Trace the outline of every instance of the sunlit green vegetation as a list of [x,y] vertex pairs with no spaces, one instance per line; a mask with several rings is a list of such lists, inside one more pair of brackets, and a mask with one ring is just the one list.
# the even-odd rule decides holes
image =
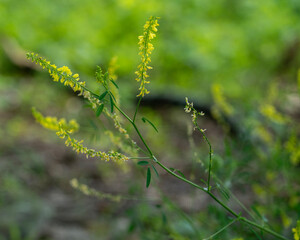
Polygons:
[[[146,1],[123,0],[107,1],[36,1],[0,0],[0,125],[0,185],[0,239],[190,239],[203,239],[213,234],[230,222],[230,215],[226,213],[203,194],[158,169],[160,177],[156,178],[154,172],[150,187],[146,189],[146,169],[132,161],[125,166],[100,162],[77,155],[65,148],[59,139],[36,124],[31,113],[32,105],[46,114],[68,119],[76,118],[81,126],[81,130],[76,136],[92,147],[111,150],[111,135],[107,130],[112,128],[114,124],[101,116],[99,120],[83,100],[67,88],[51,81],[49,75],[26,60],[26,52],[37,52],[59,66],[68,66],[99,95],[103,90],[95,80],[96,64],[108,71],[111,61],[117,57],[115,65],[122,106],[126,106],[130,114],[134,114],[139,84],[135,80],[135,72],[139,63],[137,38],[143,30],[142,26],[149,16],[160,16],[159,32],[154,40],[155,49],[152,56],[150,94],[141,105],[141,114],[155,124],[159,133],[149,124],[145,124],[139,119],[144,136],[164,164],[177,169],[189,179],[199,184],[207,176],[208,158],[208,149],[200,135],[193,132],[189,117],[183,111],[186,95],[192,100],[199,111],[203,110],[206,114],[198,124],[204,129],[214,149],[213,162],[214,185],[217,177],[224,187],[220,197],[229,202],[236,211],[247,215],[244,209],[235,202],[234,195],[244,204],[258,222],[291,239],[293,235],[292,230],[300,216],[300,190],[299,167],[300,162],[299,117],[300,100],[297,73],[299,66],[299,42],[300,2],[295,0],[283,1],[269,0],[263,1],[205,0],[165,1],[150,0]],[[270,236],[240,223],[236,223],[212,239],[275,239]],[[114,195],[131,196],[135,199],[124,199],[119,202],[86,196],[72,188],[69,183],[73,178],[100,192]],[[133,130],[126,125],[129,134],[139,141]]]

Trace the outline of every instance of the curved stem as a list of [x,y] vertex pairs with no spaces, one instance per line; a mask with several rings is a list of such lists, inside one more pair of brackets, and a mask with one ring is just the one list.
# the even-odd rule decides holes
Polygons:
[[237,203],[237,204],[241,206],[241,207],[253,220],[257,220],[254,216],[246,207],[230,190],[226,187],[223,184],[219,178],[213,174],[212,176],[216,182],[218,182],[219,185],[226,189],[226,191],[228,191],[230,195],[230,197],[234,199]]
[[254,223],[256,222],[251,221],[246,218],[241,218],[240,220],[259,229],[268,233],[280,239],[285,240],[291,240],[277,233],[270,229],[263,227],[258,224]]
[[144,145],[147,149],[152,159],[154,158],[152,157],[154,157],[152,152],[146,143],[144,139],[141,134],[136,125],[130,117],[125,113],[115,104],[114,105],[118,110],[132,125],[135,129],[140,138]]
[[129,157],[129,159],[152,159],[149,157]]
[[202,240],[207,240],[212,239],[212,238],[220,233],[230,226],[234,223],[240,219],[237,218],[235,219],[234,219],[225,226],[218,231],[207,238],[206,238]]
[[[223,202],[216,197],[211,191],[210,193],[210,186],[208,182],[208,188],[204,188],[197,184],[183,177],[182,177],[175,173],[156,159],[151,150],[145,141],[136,125],[133,120],[124,113],[119,107],[115,105],[115,106],[126,119],[132,124],[144,145],[147,149],[151,157],[149,157],[167,172],[177,178],[187,183],[196,188],[201,190],[206,193],[213,199],[228,212],[232,214],[237,220],[238,221],[242,221],[249,225],[253,226],[278,238],[278,239],[285,240],[289,240],[289,239],[277,233],[254,222],[249,220],[246,218],[241,216],[229,207]],[[209,142],[204,133],[203,133],[200,128],[200,132],[202,132],[204,136],[210,147],[210,156],[211,154],[211,146]],[[209,181],[210,179],[211,163],[211,159],[210,157],[209,172]],[[199,128],[198,125],[197,128]]]
[[142,96],[140,96],[138,103],[136,107],[135,112],[133,119],[132,123],[133,122],[134,124],[138,110],[139,107],[142,99]]
[[198,185],[197,184],[190,181],[175,173],[167,167],[160,162],[155,158],[156,163],[166,171],[170,174],[179,179],[193,186],[194,187],[199,189],[205,192],[207,192],[207,190],[206,190],[202,187]]
[[201,130],[198,125],[199,124],[196,124],[197,128],[201,133],[203,136],[203,137],[209,146],[209,164],[208,173],[208,177],[207,186],[209,192],[211,188],[210,183],[211,176],[212,160],[212,148],[210,143],[204,132],[204,130]]

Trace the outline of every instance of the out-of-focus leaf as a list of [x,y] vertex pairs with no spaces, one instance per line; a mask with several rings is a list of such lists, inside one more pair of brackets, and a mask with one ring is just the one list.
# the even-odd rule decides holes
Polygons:
[[151,182],[151,171],[149,167],[148,166],[147,172],[147,176],[146,187],[148,188]]
[[150,163],[147,161],[139,161],[137,164],[142,166],[147,165]]
[[157,133],[158,131],[154,124],[149,120],[144,117],[142,117],[142,120],[144,123],[147,122],[154,128]]
[[104,104],[102,104],[97,108],[96,115],[98,118],[101,114],[104,108]]

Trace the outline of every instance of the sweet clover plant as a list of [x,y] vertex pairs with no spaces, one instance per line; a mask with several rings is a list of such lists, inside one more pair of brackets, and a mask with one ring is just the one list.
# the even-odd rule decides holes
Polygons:
[[[138,95],[138,103],[134,112],[133,116],[129,116],[120,106],[118,89],[119,87],[115,81],[114,73],[112,68],[105,72],[98,66],[95,76],[97,82],[103,86],[104,91],[99,94],[88,88],[85,82],[81,80],[78,74],[71,71],[67,66],[59,67],[34,53],[28,53],[26,57],[48,71],[53,80],[71,88],[76,93],[88,101],[96,116],[98,117],[102,114],[113,120],[116,130],[121,134],[122,140],[127,144],[120,144],[119,148],[121,152],[111,151],[106,152],[89,148],[83,144],[83,140],[77,140],[72,135],[74,132],[79,130],[79,124],[74,120],[57,119],[56,117],[45,117],[33,107],[32,111],[33,115],[38,123],[48,129],[55,131],[58,136],[65,141],[65,145],[72,148],[77,153],[83,154],[87,157],[96,158],[106,161],[112,161],[124,164],[133,159],[138,159],[138,165],[146,168],[146,188],[151,184],[152,173],[158,174],[156,168],[160,167],[167,173],[184,182],[205,193],[231,215],[231,220],[228,224],[212,235],[204,239],[212,239],[218,234],[235,223],[240,222],[274,236],[277,239],[287,240],[288,238],[272,230],[272,228],[261,224],[254,220],[247,218],[241,213],[235,211],[214,193],[215,189],[220,190],[220,184],[217,177],[212,173],[213,159],[213,153],[212,146],[205,133],[205,129],[201,128],[198,123],[198,119],[204,115],[203,111],[198,111],[190,101],[186,98],[185,112],[191,114],[191,118],[194,130],[200,133],[209,147],[209,159],[207,171],[207,178],[202,179],[202,186],[188,179],[178,170],[168,167],[156,156],[144,137],[136,121],[141,103],[144,96],[150,93],[146,86],[151,82],[148,79],[148,70],[153,69],[150,65],[152,52],[154,48],[152,41],[156,36],[158,25],[158,17],[150,17],[144,26],[144,30],[142,35],[138,37],[139,53],[141,60],[136,72],[136,81],[140,83]],[[123,200],[123,196],[102,193],[83,184],[79,183],[77,179],[71,179],[71,185],[86,195],[91,195],[100,198],[105,198],[115,201]],[[227,110],[228,114],[232,111],[231,107],[227,105],[221,94],[218,86],[213,86],[214,96],[218,96],[216,102],[220,103],[220,107]],[[138,145],[131,137],[121,122],[128,121],[137,134],[143,146]],[[265,114],[275,116],[280,122],[282,119],[276,115],[272,107],[265,107],[260,110]],[[293,230],[295,240],[299,240],[299,221],[297,225]],[[155,125],[149,120],[143,117],[142,121],[151,125],[155,131],[158,131]],[[107,134],[114,140],[114,134],[109,131]]]

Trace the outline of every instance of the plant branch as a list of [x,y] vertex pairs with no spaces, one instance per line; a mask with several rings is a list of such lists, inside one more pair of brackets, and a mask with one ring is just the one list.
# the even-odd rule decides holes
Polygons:
[[138,103],[136,107],[133,119],[133,124],[135,121],[138,110],[139,107],[142,99],[142,96],[140,96]]
[[[177,178],[187,183],[196,188],[201,190],[206,193],[213,199],[228,212],[232,214],[235,218],[235,221],[238,220],[242,221],[249,225],[253,226],[278,238],[278,239],[285,240],[289,240],[289,239],[277,233],[270,229],[264,227],[252,221],[251,221],[244,217],[242,217],[223,202],[219,199],[210,191],[210,187],[209,182],[208,183],[208,189],[204,188],[197,184],[175,173],[174,172],[159,161],[158,161],[145,141],[139,130],[136,125],[131,118],[126,115],[119,107],[114,104],[116,108],[132,125],[135,129],[140,138],[144,145],[147,149],[151,157],[151,159],[167,172]],[[211,149],[211,145],[204,133],[204,130],[200,129],[198,125],[197,124],[197,129],[202,133],[210,148],[210,155],[209,172],[209,176],[208,181],[211,181],[210,180],[211,165],[211,156],[212,152]]]

